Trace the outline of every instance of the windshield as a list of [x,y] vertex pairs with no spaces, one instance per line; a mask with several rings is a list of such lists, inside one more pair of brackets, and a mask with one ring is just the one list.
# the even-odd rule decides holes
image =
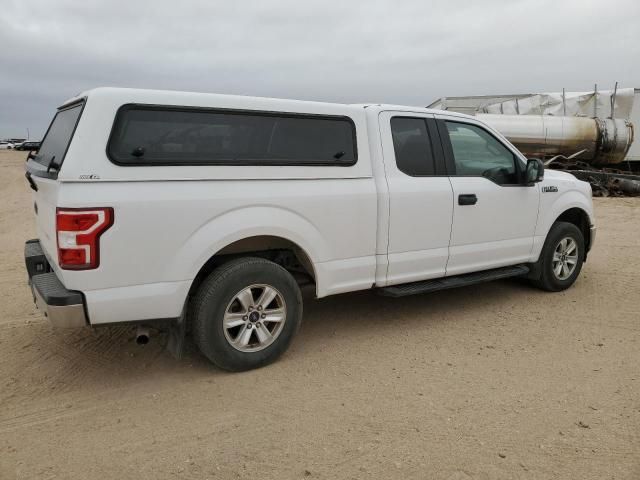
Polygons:
[[66,108],[59,110],[56,114],[44,138],[41,146],[34,160],[42,165],[47,166],[54,164],[59,167],[62,163],[85,102],[82,102]]

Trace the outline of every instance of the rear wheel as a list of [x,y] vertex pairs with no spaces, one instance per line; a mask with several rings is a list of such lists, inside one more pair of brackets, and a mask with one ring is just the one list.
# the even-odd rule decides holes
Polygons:
[[233,260],[221,266],[208,276],[200,287],[193,301],[190,312],[195,341],[203,354],[216,365],[226,370],[239,371],[261,367],[275,360],[287,349],[300,325],[302,316],[302,300],[300,290],[294,278],[282,267],[265,259],[252,257]]
[[556,222],[552,227],[547,237],[539,260],[535,266],[536,277],[531,280],[533,284],[547,291],[560,291],[569,288],[576,280],[581,270],[585,253],[585,244],[583,235],[580,229],[573,224],[565,222]]

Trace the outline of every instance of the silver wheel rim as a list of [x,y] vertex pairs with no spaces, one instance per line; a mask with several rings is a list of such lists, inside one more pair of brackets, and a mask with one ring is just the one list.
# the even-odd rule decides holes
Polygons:
[[552,267],[555,277],[561,280],[566,280],[572,275],[576,268],[578,261],[578,254],[579,254],[577,242],[572,237],[566,237],[559,241],[554,251],[552,262]]
[[225,336],[230,345],[241,352],[256,352],[268,347],[275,341],[282,331],[286,320],[286,304],[281,293],[272,286],[264,284],[254,284],[243,289],[235,295],[226,308],[223,320],[223,328]]

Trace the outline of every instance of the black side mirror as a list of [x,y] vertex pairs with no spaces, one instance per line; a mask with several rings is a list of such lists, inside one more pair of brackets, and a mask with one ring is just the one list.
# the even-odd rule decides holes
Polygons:
[[528,186],[533,186],[534,184],[542,181],[544,177],[544,166],[543,162],[539,159],[529,159],[526,166],[525,175],[525,184]]

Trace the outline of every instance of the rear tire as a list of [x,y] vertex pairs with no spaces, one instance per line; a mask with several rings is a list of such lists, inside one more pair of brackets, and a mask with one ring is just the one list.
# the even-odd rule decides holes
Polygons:
[[580,229],[573,224],[566,222],[556,222],[552,226],[546,239],[539,260],[534,266],[535,277],[531,279],[532,284],[541,289],[554,292],[565,290],[573,285],[581,270],[585,256],[585,244],[584,237]]
[[192,302],[189,312],[195,342],[203,354],[218,367],[230,371],[242,371],[262,367],[274,361],[286,351],[301,323],[302,315],[302,299],[299,287],[292,275],[278,264],[258,257],[246,257],[229,261],[218,268],[205,279]]

